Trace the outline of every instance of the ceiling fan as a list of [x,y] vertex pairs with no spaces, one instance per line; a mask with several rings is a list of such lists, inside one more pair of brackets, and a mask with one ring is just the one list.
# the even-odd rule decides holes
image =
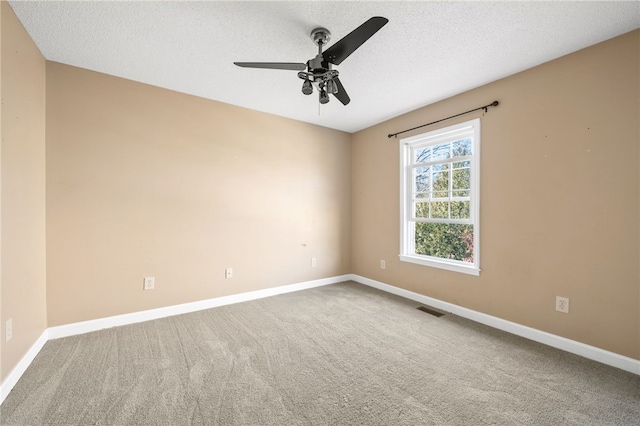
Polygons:
[[332,69],[332,65],[339,65],[349,56],[387,23],[389,19],[382,17],[372,17],[333,45],[323,52],[323,48],[329,41],[331,37],[329,30],[321,27],[313,30],[310,35],[315,44],[318,45],[318,55],[304,63],[276,62],[234,62],[234,64],[241,67],[275,69],[299,71],[297,76],[303,80],[302,93],[306,95],[312,94],[314,85],[318,91],[320,104],[325,104],[330,101],[328,94],[333,94],[342,104],[347,105],[350,99],[339,78],[339,71]]

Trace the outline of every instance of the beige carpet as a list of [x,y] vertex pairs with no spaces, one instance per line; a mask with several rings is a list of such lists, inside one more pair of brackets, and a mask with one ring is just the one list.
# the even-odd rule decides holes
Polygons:
[[640,377],[450,315],[438,318],[415,309],[418,304],[354,283],[344,283],[133,325],[48,342],[0,408],[1,425],[186,425],[191,424],[234,425],[640,425]]

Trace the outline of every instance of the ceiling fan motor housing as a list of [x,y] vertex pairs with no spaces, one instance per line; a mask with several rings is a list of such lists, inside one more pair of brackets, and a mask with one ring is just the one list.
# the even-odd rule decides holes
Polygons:
[[331,64],[325,60],[322,56],[319,55],[312,59],[307,62],[308,72],[315,74],[322,73],[331,70]]

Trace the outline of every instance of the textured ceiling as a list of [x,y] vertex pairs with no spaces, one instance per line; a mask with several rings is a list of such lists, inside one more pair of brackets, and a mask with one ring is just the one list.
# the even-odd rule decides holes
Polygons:
[[[350,132],[354,132],[406,112],[496,80],[640,27],[640,3],[612,1],[596,2],[497,2],[313,1],[292,2],[188,1],[14,1],[10,4],[46,59],[51,60],[223,102]],[[340,78],[352,100],[346,107],[335,99],[319,108],[317,95],[304,96],[295,71],[249,69],[233,66],[234,61],[306,62],[318,52],[308,35],[313,28],[323,25],[332,32],[332,44],[372,16],[385,16],[390,22],[338,67]]]

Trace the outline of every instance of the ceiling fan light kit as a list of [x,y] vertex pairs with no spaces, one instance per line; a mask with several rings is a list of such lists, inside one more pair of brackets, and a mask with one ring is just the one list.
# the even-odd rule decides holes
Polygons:
[[304,63],[264,62],[234,62],[234,64],[241,67],[254,68],[290,70],[298,71],[298,77],[303,80],[302,93],[306,95],[312,94],[314,86],[319,94],[319,103],[324,104],[329,102],[329,94],[333,94],[344,106],[349,103],[350,99],[339,78],[339,71],[332,69],[332,65],[339,65],[343,61],[387,23],[388,19],[381,17],[373,17],[368,20],[323,52],[323,47],[331,40],[331,33],[325,28],[319,27],[311,31],[310,37],[318,47],[318,55]]

